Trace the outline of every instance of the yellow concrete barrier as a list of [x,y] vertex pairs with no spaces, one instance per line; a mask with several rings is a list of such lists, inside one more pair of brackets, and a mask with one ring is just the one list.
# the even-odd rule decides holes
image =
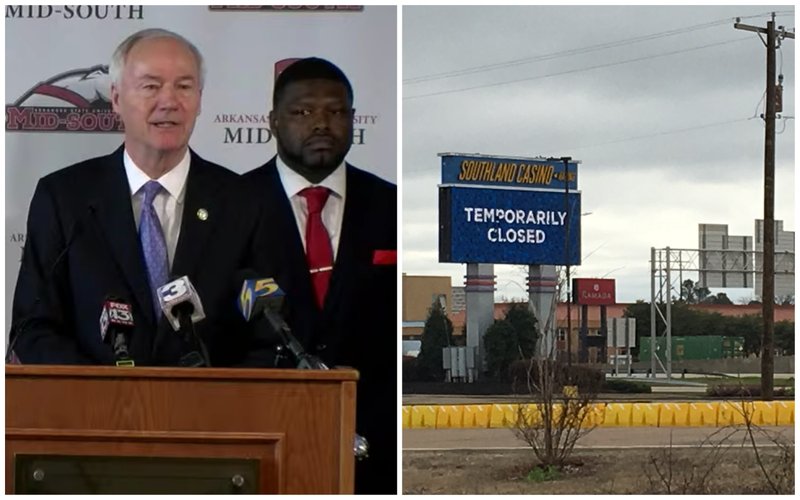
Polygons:
[[[713,426],[744,425],[745,413],[750,416],[752,423],[759,426],[779,426],[794,425],[794,401],[765,402],[761,401],[747,402],[725,401],[724,402],[596,403],[587,409],[584,427],[658,426],[662,427],[677,426]],[[403,406],[402,411],[402,428],[439,428],[505,428],[514,427],[518,418],[519,404],[493,404],[489,405],[433,405]],[[535,404],[527,404],[524,409],[532,419],[530,423],[538,423],[541,416]],[[563,409],[558,403],[554,409],[553,419],[557,419]]]
[[658,426],[662,427],[675,426],[687,426],[691,425],[689,418],[689,403],[662,403],[661,406],[660,417]]
[[758,425],[771,426],[777,425],[777,403],[773,402],[757,401],[755,404],[755,412],[758,418],[761,423]]
[[776,416],[776,425],[794,425],[795,420],[794,417],[795,401],[789,401],[785,402],[781,401],[775,402]]
[[589,411],[584,422],[583,427],[591,427],[602,426],[605,418],[605,413],[606,403],[595,403],[590,406]]
[[730,404],[729,402],[721,402],[717,403],[718,408],[718,418],[717,422],[719,427],[725,427],[723,426],[733,425],[736,411]]
[[690,413],[690,403],[673,403],[676,408],[675,412],[676,424],[674,425],[681,426],[691,426]]
[[745,422],[745,415],[741,405],[739,402],[734,402],[727,401],[719,403],[719,409],[718,426],[723,427],[729,425],[743,425]]
[[[598,426],[602,421],[604,412],[605,404],[598,404],[583,409],[584,417],[583,415],[582,428]],[[528,404],[525,409],[529,419],[529,425],[537,425],[541,423],[544,416],[538,405],[534,404]],[[551,418],[552,422],[558,422],[562,417],[564,409],[564,405],[560,403],[554,403]]]
[[463,416],[463,428],[488,428],[490,421],[491,405],[468,405],[464,407]]
[[401,415],[402,425],[402,429],[411,428],[411,415],[412,411],[410,406],[403,406]]
[[[534,404],[525,404],[523,410],[527,425],[532,426],[539,425],[541,422],[541,414],[539,411],[538,405]],[[515,421],[516,423],[519,418],[519,411],[518,409],[517,418]]]
[[509,404],[504,406],[504,418],[507,423],[507,427],[514,427],[518,419],[518,413],[519,409],[517,404]]
[[494,404],[491,408],[490,422],[489,427],[492,428],[497,428],[512,427],[515,423],[517,419],[517,413],[518,409],[516,404]]
[[436,428],[436,409],[439,407],[433,406],[412,406],[411,417],[411,428]]
[[632,405],[629,403],[608,403],[605,407],[605,415],[603,421],[603,426],[630,426],[632,421]]
[[503,405],[497,404],[491,405],[489,419],[490,419],[489,428],[501,428],[505,426],[504,412],[502,408]]
[[718,420],[719,404],[716,402],[697,402],[695,403],[690,403],[689,410],[689,420],[692,426],[718,426]]
[[[552,413],[550,416],[552,422],[558,422],[561,417],[562,409],[563,409],[563,405],[558,403],[554,403],[552,407]],[[540,413],[540,414],[543,418],[545,416]]]
[[631,425],[636,426],[659,426],[659,418],[661,405],[648,403],[634,403],[631,412]]
[[[748,418],[753,425],[761,426],[770,425],[770,408],[766,407],[770,403],[758,401],[759,402],[751,402],[739,403],[740,408],[743,408],[745,413],[744,416]],[[771,421],[775,421],[773,417]]]
[[459,405],[447,405],[445,406],[439,406],[436,415],[436,429],[459,428],[463,428],[463,411],[464,407]]
[[762,415],[756,411],[756,407],[754,402],[750,401],[746,401],[737,403],[737,408],[741,411],[742,415],[743,423],[749,422],[755,425],[762,425]]

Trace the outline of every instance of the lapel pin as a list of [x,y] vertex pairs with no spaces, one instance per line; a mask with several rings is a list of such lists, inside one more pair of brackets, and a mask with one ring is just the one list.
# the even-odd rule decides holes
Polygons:
[[209,215],[207,210],[203,208],[199,208],[196,214],[198,219],[202,221],[206,221],[207,220]]

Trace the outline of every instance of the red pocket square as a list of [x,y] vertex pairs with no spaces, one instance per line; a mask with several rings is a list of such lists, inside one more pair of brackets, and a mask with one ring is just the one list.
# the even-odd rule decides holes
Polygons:
[[375,250],[373,256],[373,265],[396,265],[397,261],[397,250]]

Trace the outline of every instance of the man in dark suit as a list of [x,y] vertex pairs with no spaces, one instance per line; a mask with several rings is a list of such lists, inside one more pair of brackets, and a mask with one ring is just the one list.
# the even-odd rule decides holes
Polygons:
[[243,180],[260,201],[263,218],[255,238],[256,269],[266,277],[273,277],[287,295],[287,322],[308,352],[319,356],[329,366],[351,366],[360,372],[357,390],[357,430],[369,443],[369,456],[356,464],[356,493],[396,493],[397,350],[396,279],[396,186],[344,162],[353,138],[353,91],[347,78],[339,68],[326,60],[311,57],[291,63],[276,79],[269,125],[276,140],[278,155],[260,167],[243,175]]
[[160,308],[155,291],[173,278],[188,275],[204,306],[206,318],[198,324],[198,334],[210,347],[212,365],[234,364],[244,351],[235,328],[226,328],[227,342],[212,334],[225,325],[236,325],[231,276],[243,263],[249,230],[238,226],[232,189],[240,179],[235,173],[202,159],[187,147],[199,111],[203,84],[203,63],[201,53],[186,39],[167,30],[151,29],[132,34],[115,50],[110,68],[112,104],[125,126],[124,145],[109,155],[87,160],[43,177],[37,185],[29,211],[28,232],[14,298],[11,340],[16,356],[24,363],[73,364],[114,364],[112,348],[101,337],[99,321],[104,302],[110,295],[131,306],[134,324],[127,346],[136,365],[179,365],[192,347],[171,329]]

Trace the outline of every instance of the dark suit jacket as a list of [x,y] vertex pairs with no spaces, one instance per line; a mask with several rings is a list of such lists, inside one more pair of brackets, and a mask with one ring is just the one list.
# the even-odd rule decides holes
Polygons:
[[348,366],[356,368],[360,374],[357,390],[357,429],[370,443],[370,457],[356,465],[356,493],[396,493],[396,480],[397,360],[397,329],[396,264],[382,265],[373,263],[376,250],[397,251],[396,186],[347,164],[345,207],[338,251],[323,311],[316,306],[302,242],[289,200],[282,187],[274,159],[241,177],[243,181],[260,201],[263,218],[256,233],[254,255],[257,271],[265,277],[273,277],[287,295],[287,320],[295,335],[308,351],[319,356],[329,366]]
[[[131,197],[123,162],[123,146],[112,154],[88,160],[47,175],[39,181],[30,206],[27,237],[14,298],[12,336],[16,353],[23,363],[73,364],[113,364],[112,349],[100,339],[99,319],[103,302],[108,295],[114,295],[132,305],[135,326],[129,341],[130,353],[137,365],[177,365],[188,347],[163,317],[157,325],[131,203]],[[244,218],[237,216],[233,189],[238,183],[238,175],[218,165],[205,161],[193,152],[187,179],[181,230],[171,271],[173,277],[188,275],[202,300],[207,318],[196,325],[197,332],[210,348],[212,365],[229,365],[240,361],[244,349],[242,339],[233,338],[244,333],[234,307],[234,285],[231,277],[242,264],[252,230],[243,227]],[[205,208],[209,216],[204,222],[195,215],[200,208]]]

